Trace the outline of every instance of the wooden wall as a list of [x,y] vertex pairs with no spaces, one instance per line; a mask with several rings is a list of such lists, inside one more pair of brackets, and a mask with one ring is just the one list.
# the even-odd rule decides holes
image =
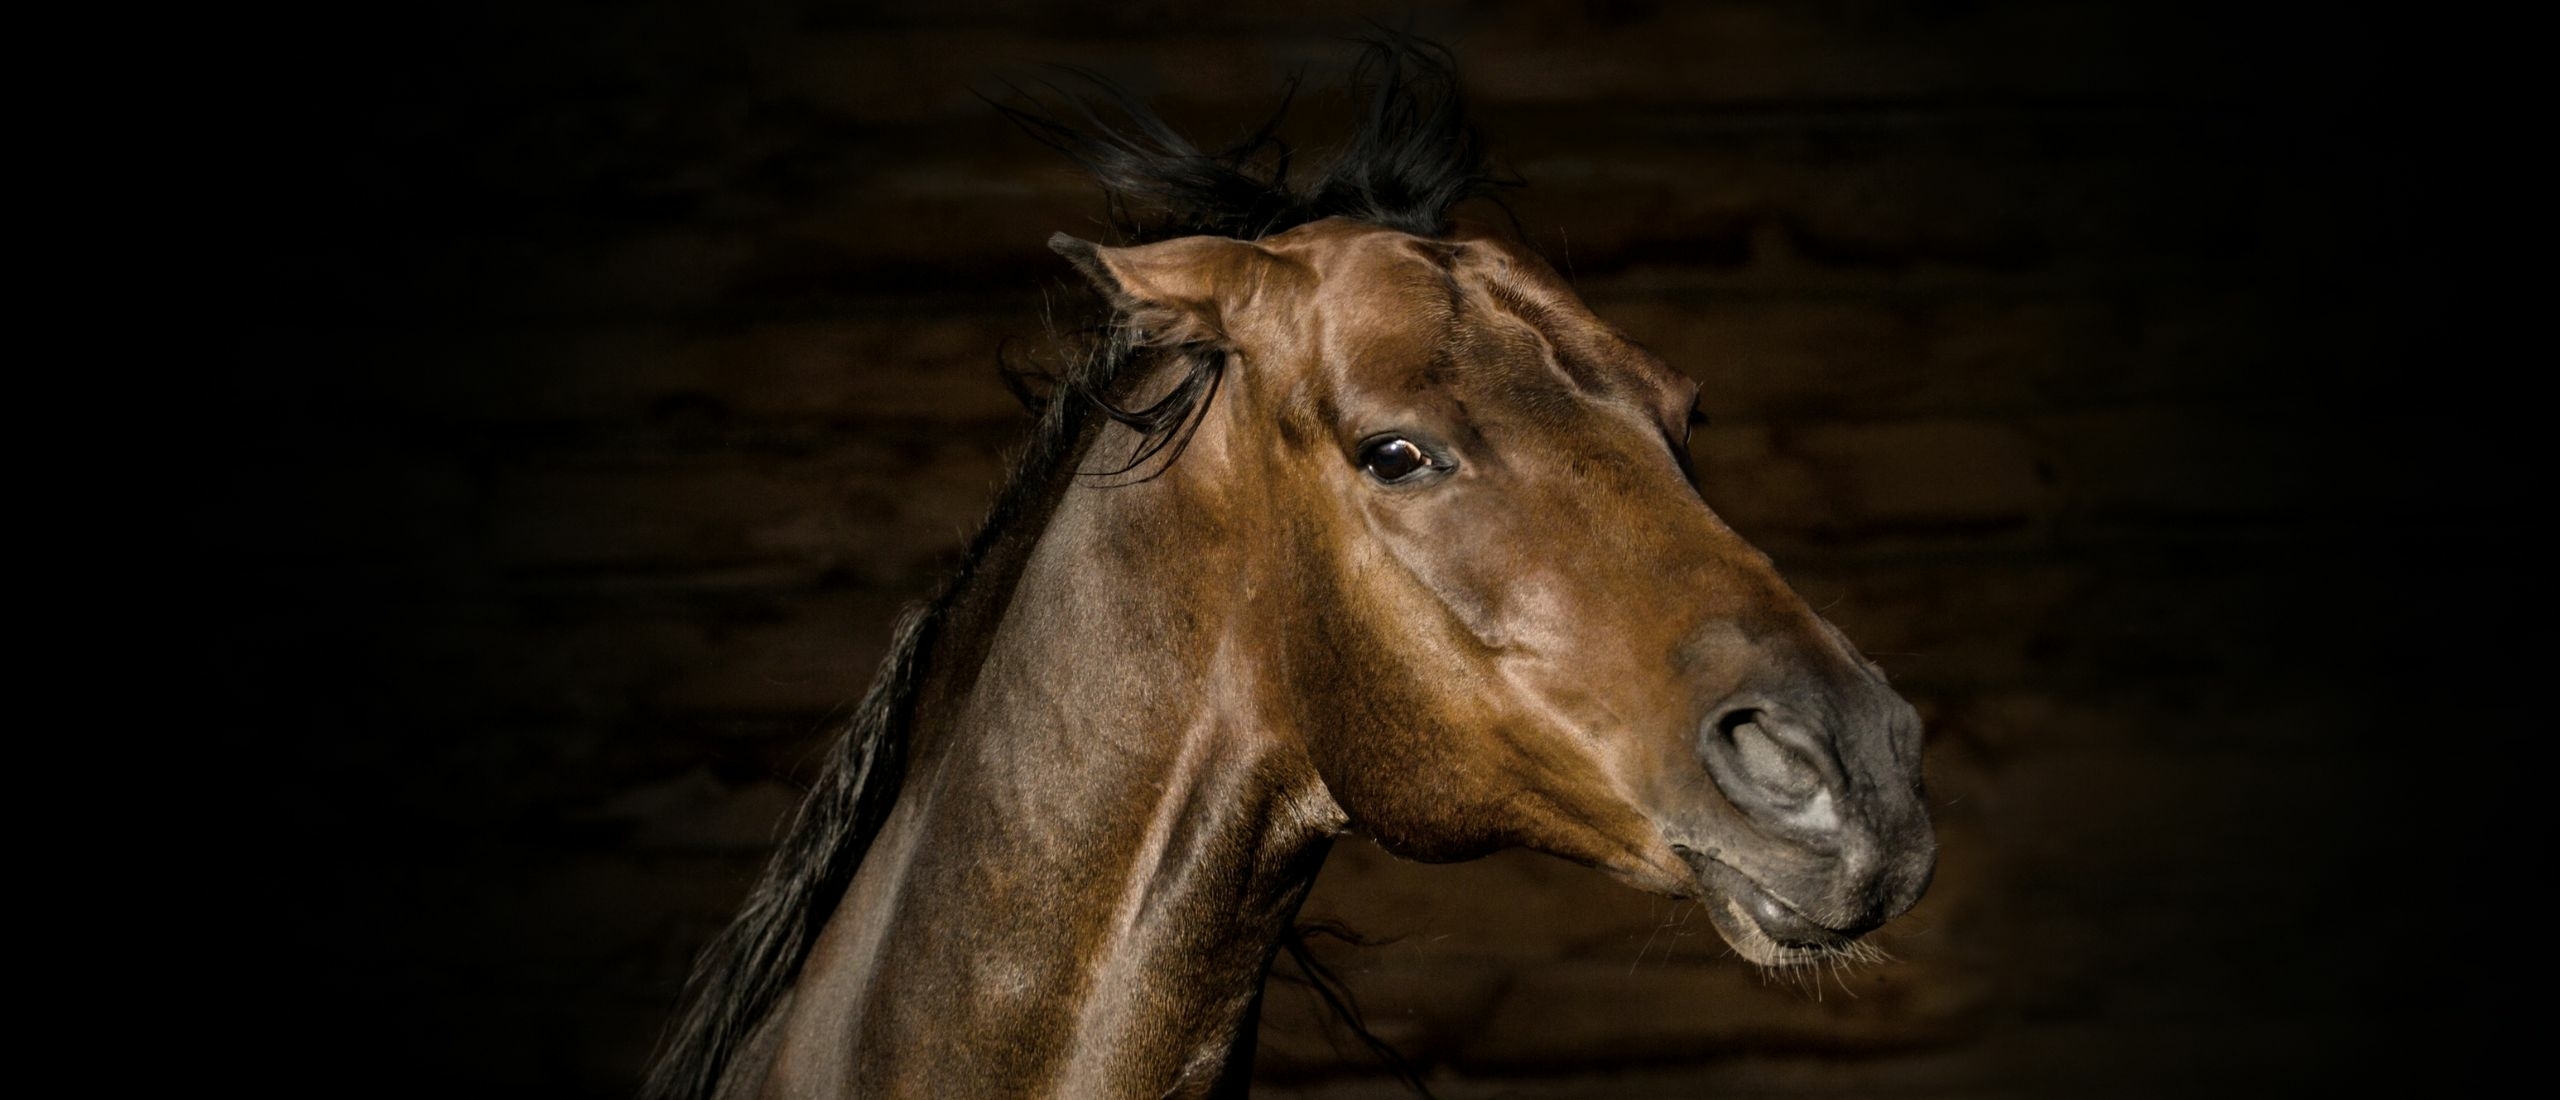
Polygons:
[[[1530,184],[1511,206],[1596,311],[1704,382],[1713,424],[1697,441],[1711,503],[1888,670],[1925,713],[1943,868],[1925,904],[1880,936],[1899,961],[1792,989],[1729,958],[1699,913],[1541,856],[1420,867],[1346,840],[1308,907],[1389,943],[1328,949],[1378,1026],[1449,1096],[2257,1094],[2462,1066],[2492,1042],[2477,999],[2499,982],[2423,945],[2521,932],[2467,917],[2474,818],[2526,719],[2499,685],[2525,658],[2504,438],[2464,411],[2444,237],[2464,213],[2430,174],[2458,152],[2442,112],[2453,71],[2408,19],[2326,8],[2295,17],[2136,3],[1595,3],[1418,3],[1396,17],[1455,46],[1499,156]],[[237,184],[238,288],[206,417],[221,433],[197,530],[233,599],[215,621],[217,692],[274,752],[275,863],[309,885],[275,920],[313,1031],[350,1062],[402,1065],[396,1084],[490,1093],[625,1094],[697,948],[733,907],[839,712],[862,690],[894,612],[950,564],[1025,423],[994,379],[999,342],[1037,333],[1044,292],[1069,276],[1042,239],[1099,232],[1096,194],[975,96],[1059,62],[1109,73],[1209,137],[1233,135],[1299,67],[1320,86],[1348,59],[1363,4],[938,2],[556,5],[242,18],[225,82],[245,92],[217,174]],[[1378,1066],[1275,988],[1260,1069],[1273,1096],[1393,1096]],[[1310,146],[1339,105],[1317,94],[1303,113]]]

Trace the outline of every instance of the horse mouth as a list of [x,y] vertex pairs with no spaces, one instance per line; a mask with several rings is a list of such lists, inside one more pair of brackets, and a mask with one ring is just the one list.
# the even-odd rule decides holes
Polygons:
[[1708,853],[1677,845],[1674,849],[1696,872],[1700,887],[1698,898],[1718,932],[1736,952],[1749,961],[1765,967],[1803,966],[1863,953],[1856,930],[1838,930],[1812,918],[1747,875]]

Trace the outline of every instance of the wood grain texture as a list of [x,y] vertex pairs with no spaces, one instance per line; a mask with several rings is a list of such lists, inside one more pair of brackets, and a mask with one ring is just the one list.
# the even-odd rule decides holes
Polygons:
[[[1899,960],[1801,988],[1769,984],[1725,953],[1699,914],[1539,857],[1424,867],[1346,840],[1306,907],[1385,942],[1318,947],[1444,1096],[2268,1094],[2435,1071],[2410,1060],[2436,1036],[2493,1036],[2478,1006],[2500,971],[2445,974],[2421,947],[2441,926],[2406,892],[2468,876],[2483,802],[2398,784],[2413,705],[2428,737],[2516,738],[2525,704],[2494,686],[2524,663],[2506,433],[2480,429],[2434,375],[2474,362],[2449,332],[2449,206],[2425,166],[2454,138],[2406,125],[2447,94],[2430,47],[2340,12],[2301,22],[2137,4],[1611,4],[1415,4],[1414,25],[1455,45],[1498,153],[1530,183],[1511,208],[1596,312],[1706,386],[1697,453],[1710,502],[1888,670],[1925,715],[1943,870],[1922,907],[1883,933]],[[242,597],[218,628],[226,698],[280,726],[312,860],[369,862],[289,934],[330,946],[315,986],[403,1023],[345,1038],[348,1051],[432,1063],[427,1086],[626,1095],[694,951],[732,908],[829,726],[869,677],[895,615],[953,560],[1025,425],[993,375],[999,345],[1038,334],[1044,292],[1072,276],[1040,243],[1054,231],[1100,236],[1093,194],[971,95],[1061,61],[1113,74],[1213,134],[1244,125],[1294,66],[1337,64],[1364,5],[940,3],[562,8],[434,17],[375,59],[313,57],[244,82],[264,121],[242,133],[245,250],[227,333],[201,551]],[[1271,1096],[1392,1096],[1386,1076],[1284,984],[1272,987],[1259,1064]],[[1307,130],[1341,105],[1311,96]]]

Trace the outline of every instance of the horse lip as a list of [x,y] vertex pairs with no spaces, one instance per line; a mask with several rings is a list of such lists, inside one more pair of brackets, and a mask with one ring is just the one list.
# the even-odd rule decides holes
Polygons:
[[1835,928],[1812,917],[1732,864],[1725,862],[1714,848],[1703,851],[1676,843],[1672,847],[1696,873],[1703,891],[1717,895],[1725,910],[1745,921],[1758,933],[1783,950],[1825,950],[1842,947],[1854,941],[1856,934]]

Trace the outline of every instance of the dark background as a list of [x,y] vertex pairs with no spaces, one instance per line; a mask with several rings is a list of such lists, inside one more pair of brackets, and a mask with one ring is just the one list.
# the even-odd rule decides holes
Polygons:
[[[2417,7],[2272,12],[2140,3],[1424,3],[1385,14],[1454,45],[1498,155],[1530,184],[1510,204],[1596,311],[1704,382],[1713,424],[1697,441],[1710,501],[1889,670],[1926,716],[1943,869],[1927,901],[1879,937],[1901,960],[1798,990],[1729,958],[1698,913],[1540,856],[1427,868],[1345,841],[1307,909],[1393,942],[1327,949],[1378,1025],[1449,1096],[2261,1094],[2418,1081],[2461,1092],[2520,1039],[2541,872],[2510,816],[2547,725],[2529,720],[2543,588],[2527,541],[2536,351],[2488,337],[2540,270],[2509,124],[2496,27]],[[203,37],[187,113],[203,141],[183,194],[220,232],[211,361],[190,360],[190,563],[206,572],[210,717],[190,724],[242,791],[227,811],[256,841],[225,861],[216,897],[249,899],[238,980],[293,1007],[257,1020],[274,1083],[348,1092],[627,1094],[694,951],[734,906],[840,710],[860,693],[895,612],[950,564],[1025,423],[994,378],[998,343],[1032,335],[1065,269],[1040,243],[1056,229],[1101,237],[1099,196],[972,95],[1056,61],[1095,67],[1214,141],[1259,117],[1291,70],[1331,83],[1371,5],[938,3],[407,5],[232,15]],[[1392,1096],[1385,1074],[1284,987],[1273,995],[1260,1064],[1270,1095]],[[1339,100],[1309,95],[1298,135],[1320,149]]]

